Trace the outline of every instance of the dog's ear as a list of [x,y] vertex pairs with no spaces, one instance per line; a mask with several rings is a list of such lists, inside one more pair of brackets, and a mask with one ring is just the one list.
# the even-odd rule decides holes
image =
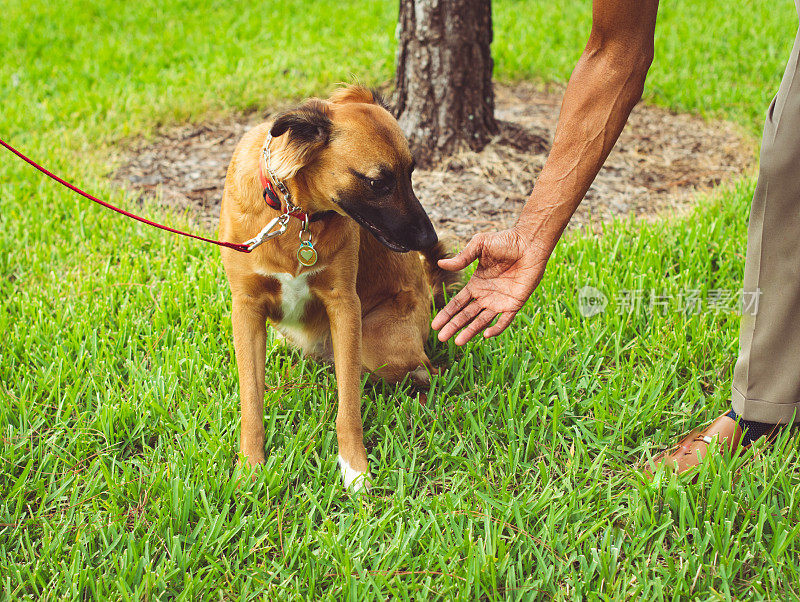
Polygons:
[[292,177],[303,167],[309,164],[317,152],[326,146],[330,140],[333,129],[333,124],[330,117],[330,112],[326,103],[317,99],[312,99],[295,108],[278,115],[270,129],[271,136],[276,139],[286,135],[286,141],[283,146],[271,153],[270,167],[277,177],[281,179]]
[[374,104],[379,106],[391,113],[393,112],[390,104],[385,98],[381,92],[375,89],[371,89]]
[[338,88],[331,96],[330,101],[337,104],[354,103],[358,103],[375,104],[391,112],[388,104],[383,97],[380,92],[374,89],[370,89],[357,85],[351,85]]

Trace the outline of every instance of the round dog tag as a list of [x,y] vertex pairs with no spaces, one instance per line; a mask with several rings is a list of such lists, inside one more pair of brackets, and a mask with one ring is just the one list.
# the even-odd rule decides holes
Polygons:
[[313,266],[317,261],[318,255],[310,240],[306,241],[302,241],[297,253],[297,258],[300,264],[307,267]]

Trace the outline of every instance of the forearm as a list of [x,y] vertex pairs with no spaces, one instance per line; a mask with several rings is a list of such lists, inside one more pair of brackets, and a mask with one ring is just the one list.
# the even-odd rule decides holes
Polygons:
[[634,105],[640,99],[647,71],[652,60],[658,0],[593,0],[592,30],[586,48],[571,77],[565,94],[551,152],[533,191],[515,227],[501,232],[476,235],[456,257],[440,260],[437,265],[448,270],[461,270],[478,258],[478,264],[470,280],[435,317],[431,327],[440,331],[439,340],[444,341],[460,330],[455,344],[463,345],[484,328],[486,337],[497,336],[506,329],[541,281],[550,255],[568,222],[612,149]]
[[643,46],[630,53],[631,48],[596,48],[591,39],[571,77],[564,96],[561,112],[550,154],[516,226],[526,239],[549,256],[573,214],[584,197],[617,140],[632,109],[641,97],[644,81],[652,56],[652,50]]

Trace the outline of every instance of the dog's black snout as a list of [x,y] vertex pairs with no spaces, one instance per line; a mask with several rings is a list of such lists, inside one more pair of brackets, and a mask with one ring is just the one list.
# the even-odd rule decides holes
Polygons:
[[422,250],[427,249],[435,245],[438,241],[438,237],[434,228],[430,221],[427,221],[426,227],[420,228],[417,232],[415,248]]

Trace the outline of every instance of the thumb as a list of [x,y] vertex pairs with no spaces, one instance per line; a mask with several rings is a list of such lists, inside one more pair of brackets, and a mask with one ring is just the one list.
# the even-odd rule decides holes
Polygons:
[[455,256],[451,258],[438,260],[438,264],[440,268],[450,271],[457,271],[465,268],[477,259],[480,254],[483,244],[483,236],[479,234],[474,236],[463,250]]

